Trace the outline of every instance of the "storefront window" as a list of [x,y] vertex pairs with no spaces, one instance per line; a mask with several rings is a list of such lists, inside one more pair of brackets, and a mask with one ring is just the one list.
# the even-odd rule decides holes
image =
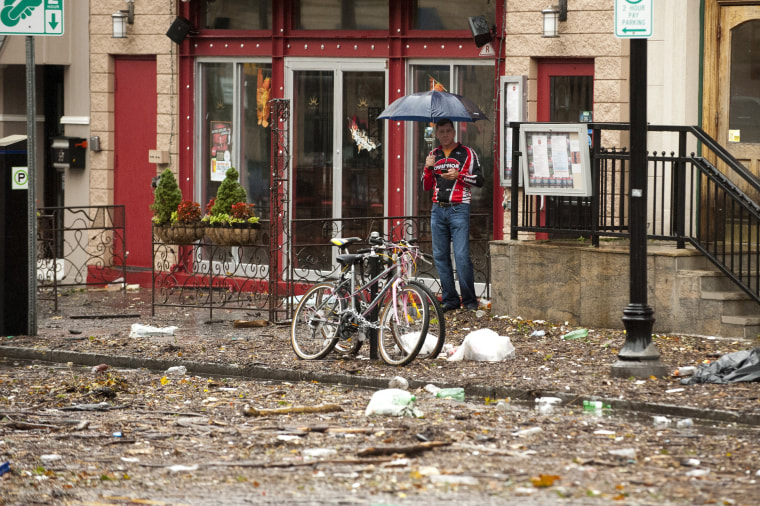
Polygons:
[[[412,80],[413,92],[426,91],[434,89],[463,95],[475,102],[491,121],[465,122],[456,123],[457,139],[462,143],[475,150],[478,156],[485,180],[484,187],[472,190],[471,213],[491,213],[493,193],[493,124],[494,116],[492,95],[493,77],[493,67],[489,65],[423,65],[412,65]],[[434,127],[432,123],[416,122],[411,145],[412,160],[411,165],[416,169],[409,187],[417,189],[413,196],[413,214],[428,215],[432,207],[432,192],[423,192],[420,183],[425,158],[431,147],[438,147],[438,141],[433,137]],[[427,138],[433,138],[428,143]]]
[[298,0],[296,4],[296,17],[295,28],[302,30],[388,30],[389,6],[388,0]]
[[468,18],[473,16],[484,15],[490,27],[495,23],[495,0],[469,0],[465,2],[458,0],[414,0],[412,8],[412,28],[420,30],[470,30]]
[[246,190],[249,203],[256,204],[256,214],[265,219],[269,217],[270,157],[271,133],[268,102],[270,97],[271,65],[262,63],[207,62],[200,65],[201,82],[200,101],[202,109],[199,127],[202,141],[199,147],[200,162],[197,166],[200,173],[196,180],[200,182],[197,191],[204,206],[215,195],[227,169],[234,166],[240,174],[240,182]]
[[272,25],[272,0],[221,0],[212,2],[205,1],[201,2],[202,18],[205,22],[205,29],[254,30],[270,30]]

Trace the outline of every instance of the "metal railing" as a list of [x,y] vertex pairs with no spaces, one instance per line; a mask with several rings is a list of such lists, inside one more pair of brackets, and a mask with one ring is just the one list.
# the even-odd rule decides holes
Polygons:
[[[753,299],[760,302],[760,179],[749,171],[723,147],[698,127],[649,125],[648,139],[664,145],[672,138],[678,144],[672,151],[649,152],[648,157],[648,213],[647,238],[676,241],[678,248],[683,248],[687,242],[702,253]],[[630,154],[625,146],[604,147],[600,141],[609,131],[626,134],[630,125],[614,123],[589,123],[591,138],[592,197],[520,195],[518,178],[513,178],[511,190],[512,207],[510,238],[517,239],[520,232],[536,233],[538,238],[557,239],[578,238],[587,239],[598,246],[600,237],[629,238],[628,217]],[[519,146],[520,123],[513,123],[513,146]],[[513,162],[517,168],[522,154],[517,149],[513,153]],[[700,155],[687,151],[687,145],[700,150]]]
[[125,207],[121,205],[111,206],[62,207],[38,207],[37,231],[37,287],[39,300],[52,300],[57,312],[59,288],[66,287],[96,285],[105,285],[126,280],[126,260]]

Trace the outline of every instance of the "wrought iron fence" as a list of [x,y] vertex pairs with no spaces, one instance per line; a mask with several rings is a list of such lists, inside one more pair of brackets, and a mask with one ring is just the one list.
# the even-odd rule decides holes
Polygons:
[[58,309],[58,292],[61,287],[104,285],[126,281],[126,254],[125,209],[123,205],[112,206],[60,207],[43,207],[38,209],[37,276],[38,300],[53,300],[56,312]]
[[[648,157],[648,181],[647,194],[648,212],[647,237],[651,239],[675,241],[680,249],[688,242],[710,259],[714,264],[756,301],[760,301],[760,180],[699,127],[649,125],[648,140],[659,145],[676,144],[672,151],[649,152]],[[600,141],[609,131],[627,133],[629,124],[603,123],[588,123],[592,134],[591,160],[593,193],[591,197],[520,195],[518,178],[513,178],[511,193],[512,203],[510,238],[517,239],[520,232],[534,232],[537,238],[588,239],[597,246],[601,237],[629,238],[628,214],[630,155],[625,146],[604,147]],[[519,146],[520,123],[513,123],[513,146]],[[517,168],[522,154],[517,149],[513,153],[513,162]]]
[[[189,307],[207,309],[212,320],[214,310],[227,309],[262,312],[269,311],[271,322],[284,321],[291,317],[297,297],[316,281],[337,276],[334,247],[330,243],[330,238],[356,236],[367,239],[373,230],[388,238],[417,238],[423,251],[428,253],[432,251],[429,227],[429,216],[400,216],[355,218],[341,220],[329,219],[292,220],[289,224],[272,224],[271,220],[262,223],[261,240],[254,244],[236,247],[214,244],[206,238],[185,246],[165,244],[154,234],[153,257],[153,308],[166,306]],[[475,273],[476,288],[480,298],[490,298],[490,268],[489,237],[485,235],[473,237],[470,244]],[[433,263],[420,262],[416,276],[437,292],[441,290]],[[491,230],[493,218],[488,214],[472,214],[472,230]],[[278,237],[282,230],[289,230],[292,247],[284,249],[282,244],[273,245],[269,238]],[[319,231],[318,237],[309,242],[299,240],[300,230]],[[289,266],[288,270],[276,269],[272,261],[273,255],[281,265]]]

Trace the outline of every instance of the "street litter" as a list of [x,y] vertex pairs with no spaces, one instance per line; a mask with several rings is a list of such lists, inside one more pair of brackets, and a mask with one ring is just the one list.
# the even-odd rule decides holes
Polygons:
[[572,340],[587,337],[588,333],[588,329],[579,329],[572,331],[564,335],[563,335],[562,339],[567,340]]
[[671,422],[669,418],[662,416],[653,416],[653,422],[655,427],[665,427],[669,426]]
[[686,385],[704,383],[716,383],[751,382],[760,380],[760,346],[751,350],[744,350],[726,354],[722,356],[715,361],[707,364],[700,364],[692,376],[681,380],[681,384]]
[[694,424],[693,420],[690,418],[684,418],[686,419],[679,420],[677,421],[676,426],[679,428],[688,428],[693,426]]
[[336,455],[337,453],[336,449],[324,448],[310,448],[302,450],[302,455],[305,457],[311,457],[315,458],[320,457],[328,457]]
[[456,485],[467,485],[476,486],[479,484],[479,480],[476,478],[471,476],[455,475],[438,474],[436,475],[431,475],[429,478],[432,483],[440,483]]
[[544,330],[534,330],[530,335],[530,337],[542,337],[546,334]]
[[460,387],[454,388],[444,388],[437,391],[435,395],[439,398],[446,399],[452,399],[458,401],[464,401],[465,395],[464,389]]
[[[438,341],[438,337],[432,333],[428,331],[424,342],[419,352],[420,355],[429,355],[435,348]],[[411,349],[416,345],[419,338],[419,332],[414,332],[401,335],[400,339],[405,348]],[[398,348],[395,349],[399,352]]]
[[607,451],[609,454],[625,458],[632,460],[636,460],[636,453],[635,449],[631,448],[624,449],[616,449]]
[[434,395],[441,389],[435,385],[431,384],[427,384],[423,389]]
[[165,327],[161,328],[152,326],[135,323],[131,327],[129,337],[137,337],[160,336],[173,336],[175,330],[179,327],[173,326]]
[[310,406],[295,406],[283,408],[267,409],[258,409],[245,404],[243,410],[243,414],[250,417],[255,416],[263,416],[289,414],[300,413],[319,413],[340,412],[344,410],[339,406],[334,404],[322,404],[324,405]]
[[388,387],[392,389],[398,389],[407,390],[409,386],[408,381],[404,378],[400,376],[397,376],[390,380]]
[[197,464],[193,465],[173,465],[166,468],[171,472],[189,472],[198,470],[199,466]]
[[0,464],[0,476],[10,471],[10,461],[3,462],[5,463]]
[[487,328],[483,328],[472,332],[466,336],[461,346],[447,360],[452,361],[470,360],[477,361],[501,361],[507,359],[511,359],[515,357],[515,349],[508,336],[500,336],[494,331]]
[[167,375],[175,375],[182,376],[186,374],[188,369],[184,366],[174,366],[169,368],[168,368],[165,373]]
[[555,405],[560,405],[562,401],[559,397],[540,397],[535,399],[535,409],[541,413],[548,414],[553,413]]
[[529,436],[543,432],[543,429],[540,427],[534,427],[530,428],[519,430],[513,433],[514,436],[522,437]]
[[407,391],[399,389],[384,389],[374,393],[365,411],[365,416],[377,415],[421,417],[422,413],[412,405],[417,398]]
[[679,376],[684,377],[693,375],[696,371],[696,367],[692,366],[684,366],[677,368],[673,375],[675,376]]

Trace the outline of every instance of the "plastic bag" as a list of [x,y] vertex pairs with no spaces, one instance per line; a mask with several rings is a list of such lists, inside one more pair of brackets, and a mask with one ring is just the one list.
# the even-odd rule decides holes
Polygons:
[[419,417],[423,414],[412,405],[417,398],[407,391],[399,389],[384,389],[374,393],[365,411],[365,416],[377,415],[398,416],[408,416]]
[[717,360],[709,364],[700,364],[692,376],[681,380],[681,384],[685,385],[703,383],[718,383],[751,382],[760,380],[760,346],[751,350],[747,350],[739,351],[723,355]]
[[[420,355],[428,355],[434,350],[437,344],[438,338],[437,336],[428,331],[424,342],[419,352]],[[399,336],[402,343],[407,350],[411,349],[418,343],[420,332],[413,332]]]
[[165,336],[173,336],[175,330],[179,327],[173,326],[160,328],[136,323],[131,326],[129,337]]
[[499,361],[514,358],[515,354],[515,349],[508,336],[500,336],[494,331],[490,329],[479,329],[468,334],[465,338],[461,346],[447,360],[452,361],[468,360],[477,361]]

